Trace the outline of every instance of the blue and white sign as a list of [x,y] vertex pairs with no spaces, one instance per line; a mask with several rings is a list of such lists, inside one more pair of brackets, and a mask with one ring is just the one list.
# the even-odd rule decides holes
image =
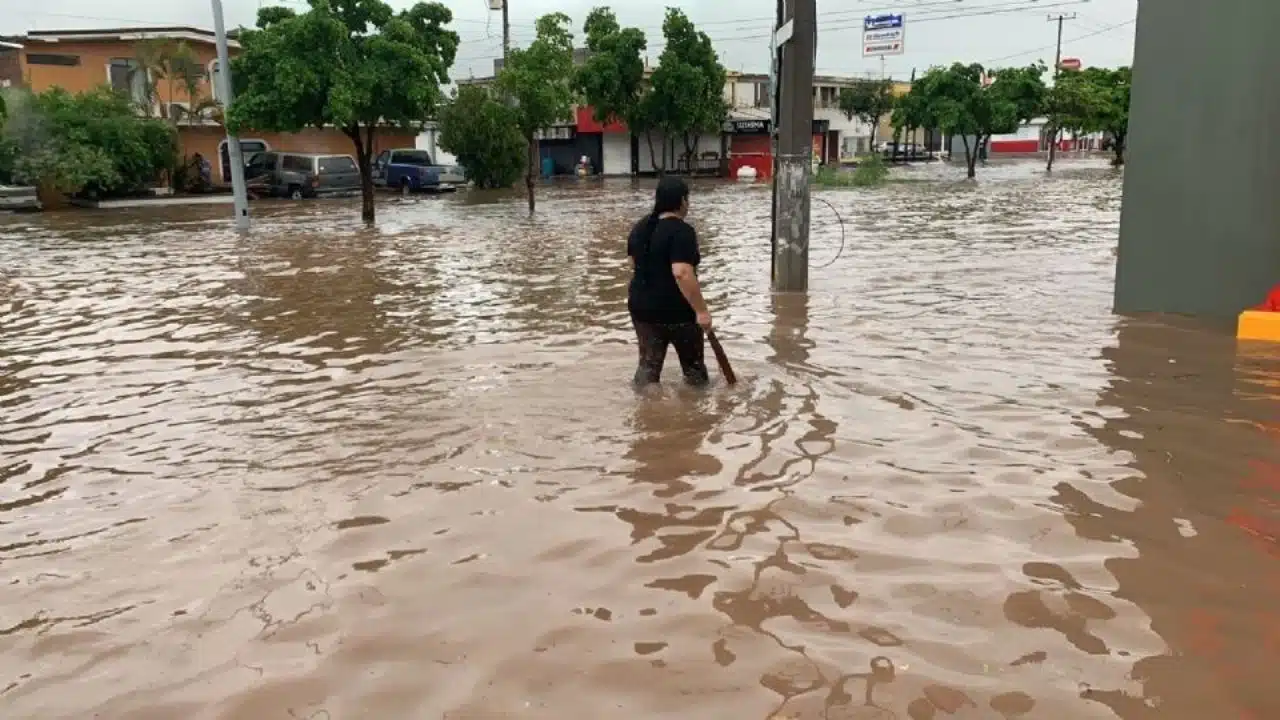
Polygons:
[[875,30],[891,28],[900,28],[904,27],[904,14],[885,14],[877,16],[867,16],[864,20],[864,30]]
[[864,27],[862,39],[864,57],[873,56],[900,55],[905,53],[905,14],[885,14],[876,16],[867,16],[864,20]]

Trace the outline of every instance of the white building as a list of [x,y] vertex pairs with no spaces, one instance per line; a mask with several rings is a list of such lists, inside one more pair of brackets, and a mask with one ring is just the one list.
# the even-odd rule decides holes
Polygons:
[[[827,131],[825,159],[830,162],[868,150],[871,136],[870,126],[855,118],[850,120],[839,108],[839,96],[841,89],[852,87],[856,82],[867,79],[848,76],[814,76],[814,119],[828,127]],[[768,111],[770,103],[769,76],[760,74],[731,73],[727,80],[726,99],[731,108],[740,110],[752,108]]]

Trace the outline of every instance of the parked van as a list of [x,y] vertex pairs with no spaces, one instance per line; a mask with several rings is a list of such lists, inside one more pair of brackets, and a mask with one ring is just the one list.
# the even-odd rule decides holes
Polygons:
[[248,161],[245,172],[246,182],[251,190],[270,196],[298,199],[321,196],[357,193],[361,190],[361,180],[358,166],[350,155],[323,155],[268,151],[255,154]]

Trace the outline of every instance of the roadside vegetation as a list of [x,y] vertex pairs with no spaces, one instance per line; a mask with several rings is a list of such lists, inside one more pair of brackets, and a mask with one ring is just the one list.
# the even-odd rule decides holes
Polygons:
[[75,94],[57,88],[38,94],[12,89],[4,92],[5,113],[0,121],[0,182],[36,186],[46,198],[62,195],[96,198],[129,194],[151,187],[159,177],[171,172],[176,165],[177,143],[175,130],[164,120],[140,116],[131,100],[106,88]]
[[397,13],[383,0],[310,0],[310,9],[300,13],[284,6],[259,9],[256,28],[243,30],[239,37],[242,52],[231,62],[235,93],[227,118],[231,130],[250,129],[293,133],[308,128],[336,127],[352,141],[361,177],[363,221],[375,222],[373,167],[379,129],[387,126],[415,130],[436,113],[457,52],[460,37],[447,27],[452,21],[452,11],[441,2],[421,2]]
[[862,188],[879,187],[889,182],[890,169],[879,154],[870,154],[858,159],[855,167],[850,171],[828,165],[822,167],[814,177],[814,184],[819,187],[830,188]]

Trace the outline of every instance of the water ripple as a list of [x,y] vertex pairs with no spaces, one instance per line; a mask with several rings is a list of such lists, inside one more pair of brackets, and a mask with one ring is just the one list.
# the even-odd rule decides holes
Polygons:
[[[257,204],[252,235],[235,236],[218,207],[22,216],[0,220],[0,528],[0,698],[12,717],[407,717],[1091,718],[1279,717],[1280,701],[1266,670],[1279,660],[1280,454],[1274,441],[1278,356],[1259,348],[1238,351],[1229,333],[1169,320],[1116,318],[1109,314],[1121,178],[1106,167],[1068,161],[1050,178],[1030,164],[992,165],[975,184],[953,181],[954,169],[915,167],[884,189],[821,193],[847,222],[848,244],[832,267],[814,271],[807,297],[768,292],[768,192],[757,185],[697,184],[692,220],[702,233],[705,290],[742,383],[699,394],[674,385],[639,397],[627,387],[635,352],[626,307],[625,232],[648,204],[652,182],[568,182],[545,188],[534,220],[514,193],[383,200],[378,229],[362,228],[350,201]],[[841,231],[834,214],[815,204],[811,250],[815,267],[836,256]]]

